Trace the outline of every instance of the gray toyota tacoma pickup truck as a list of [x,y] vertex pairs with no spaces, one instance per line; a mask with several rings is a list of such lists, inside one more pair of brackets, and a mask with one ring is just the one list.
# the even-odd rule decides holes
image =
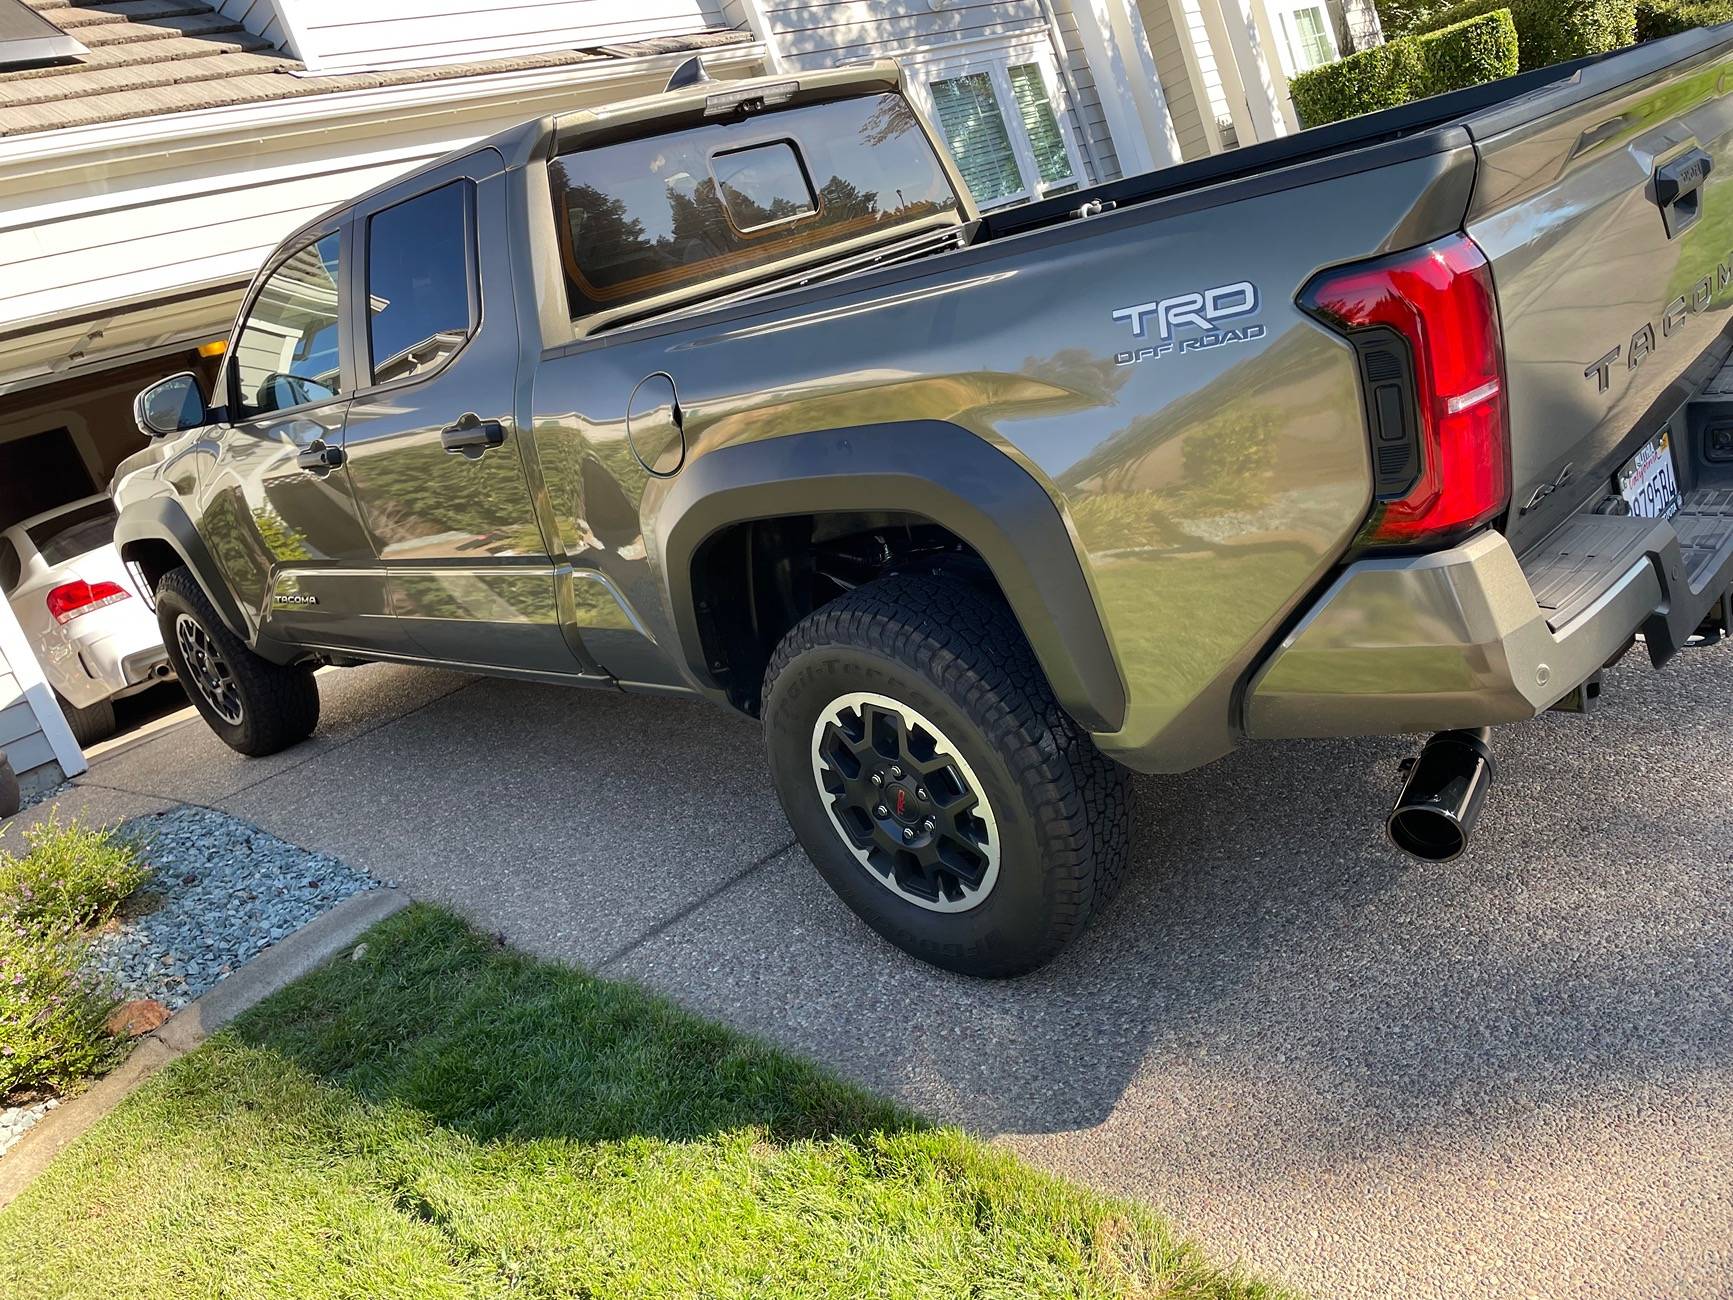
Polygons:
[[801,843],[836,893],[891,942],[928,961],[981,976],[1026,972],[1060,951],[1115,890],[1130,854],[1130,771],[1180,772],[1263,738],[1430,732],[1388,823],[1398,845],[1431,859],[1461,852],[1490,779],[1488,727],[1595,702],[1602,668],[1639,644],[1657,666],[1690,641],[1725,633],[1733,568],[1733,395],[1717,379],[1733,345],[1733,29],[1696,32],[983,216],[889,64],[724,84],[685,66],[660,96],[529,122],[352,201],[288,238],[251,287],[212,392],[184,374],[139,395],[138,422],[155,441],[117,474],[118,546],[157,608],[172,663],[215,732],[241,753],[266,754],[302,740],[318,721],[314,667],[390,660],[633,692],[700,695],[763,721],[773,779]]

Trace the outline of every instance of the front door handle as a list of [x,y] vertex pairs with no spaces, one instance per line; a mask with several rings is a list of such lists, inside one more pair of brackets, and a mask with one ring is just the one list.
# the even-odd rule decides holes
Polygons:
[[465,414],[442,431],[441,442],[447,452],[461,453],[472,460],[490,449],[502,445],[505,439],[505,429],[499,421],[493,420],[482,421],[474,412]]
[[345,459],[343,448],[329,445],[322,439],[316,439],[297,454],[297,467],[321,476],[342,465]]

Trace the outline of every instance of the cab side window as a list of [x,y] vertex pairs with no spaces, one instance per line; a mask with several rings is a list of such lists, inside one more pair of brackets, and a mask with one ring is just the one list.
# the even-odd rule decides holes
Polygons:
[[296,251],[272,273],[257,296],[238,339],[233,360],[234,399],[239,418],[248,418],[335,397],[341,386],[338,336],[340,267],[339,262],[340,238],[335,232]]
[[460,180],[410,199],[371,216],[367,224],[368,333],[372,383],[378,385],[422,375],[437,369],[466,343],[477,317],[470,216],[470,184]]

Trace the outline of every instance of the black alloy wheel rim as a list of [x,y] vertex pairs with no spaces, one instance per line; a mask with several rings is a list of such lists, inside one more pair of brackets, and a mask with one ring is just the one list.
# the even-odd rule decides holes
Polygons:
[[176,640],[185,665],[185,676],[190,678],[202,698],[223,721],[231,725],[239,725],[244,715],[237,685],[230,669],[207,632],[197,620],[186,614],[178,614],[176,620]]
[[997,820],[974,771],[936,724],[905,703],[873,693],[851,693],[832,701],[817,718],[812,735],[812,765],[817,791],[835,830],[856,859],[879,884],[909,902],[932,911],[961,912],[977,906],[989,896],[997,880],[1000,856]]

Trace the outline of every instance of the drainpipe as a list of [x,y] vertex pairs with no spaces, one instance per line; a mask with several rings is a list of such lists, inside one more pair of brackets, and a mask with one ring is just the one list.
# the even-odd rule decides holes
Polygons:
[[1050,41],[1053,45],[1059,73],[1066,95],[1077,124],[1079,141],[1096,182],[1101,183],[1106,180],[1097,147],[1082,110],[1079,91],[1069,64],[1069,52],[1052,0],[1039,0],[1049,31]]

